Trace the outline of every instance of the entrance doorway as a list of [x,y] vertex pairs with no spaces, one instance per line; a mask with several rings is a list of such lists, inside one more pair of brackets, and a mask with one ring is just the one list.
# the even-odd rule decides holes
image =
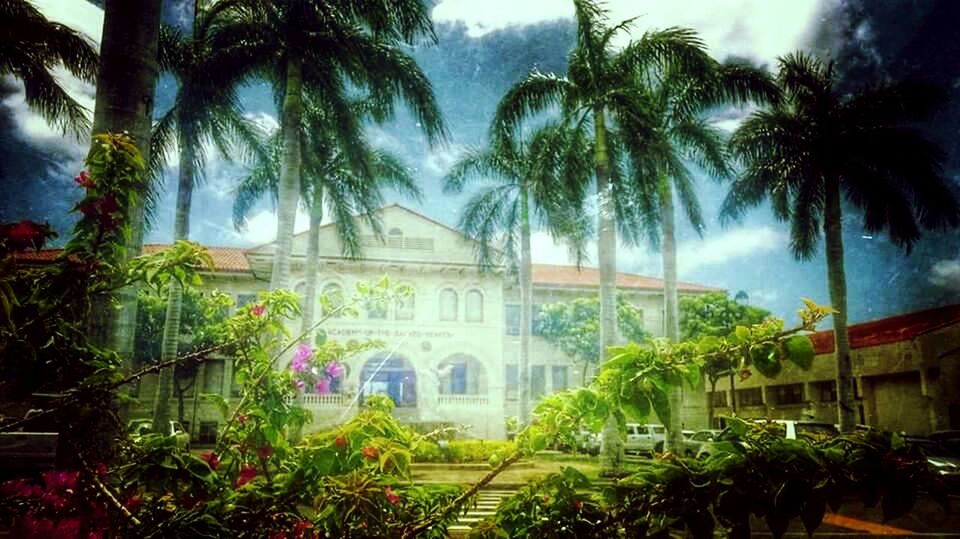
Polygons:
[[394,355],[392,356],[376,355],[366,361],[360,375],[360,397],[361,401],[370,395],[380,394],[389,396],[398,408],[409,408],[416,407],[417,401],[416,373],[412,365],[406,358]]

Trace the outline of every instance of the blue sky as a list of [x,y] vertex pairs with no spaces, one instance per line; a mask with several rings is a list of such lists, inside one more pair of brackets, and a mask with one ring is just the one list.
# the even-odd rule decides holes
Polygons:
[[[441,177],[464,148],[482,143],[493,108],[509,86],[533,70],[564,72],[566,54],[573,42],[572,3],[564,0],[438,0],[432,9],[440,44],[411,50],[433,83],[451,133],[448,145],[429,148],[409,117],[402,114],[387,126],[372,126],[368,133],[373,143],[401,154],[420,181],[427,198],[421,204],[389,194],[388,200],[404,203],[442,222],[455,225],[464,198],[440,195]],[[673,0],[614,0],[608,3],[613,21],[635,16],[634,36],[647,29],[678,25],[695,28],[718,60],[733,56],[773,67],[777,56],[800,48],[844,60],[864,73],[876,74],[896,51],[876,37],[895,17],[854,0]],[[715,214],[727,187],[701,175],[698,191],[709,224],[702,239],[686,225],[680,226],[678,251],[681,279],[746,291],[753,302],[790,318],[801,296],[827,303],[825,268],[821,256],[800,264],[788,252],[786,226],[773,220],[765,205],[739,223],[722,229]],[[880,236],[866,238],[858,228],[858,216],[848,215],[846,226],[847,263],[852,320],[864,320],[954,301],[960,291],[960,245],[955,234],[931,234],[910,257],[905,257]],[[26,217],[50,221],[64,232],[70,227],[67,212],[77,194],[70,185],[84,151],[84,141],[67,141],[24,108],[15,82],[0,83],[0,179],[3,183],[0,218],[7,221]],[[269,203],[257,208],[246,231],[234,231],[231,220],[232,190],[243,170],[218,158],[211,158],[205,183],[193,199],[192,238],[210,245],[250,245],[272,240],[277,220]],[[98,37],[103,12],[84,0],[36,0],[48,16]],[[249,116],[267,127],[276,126],[277,114],[266,85],[246,87],[242,94]],[[659,254],[648,249],[622,247],[618,252],[618,269],[659,276]],[[168,174],[167,189],[148,242],[166,242],[171,237],[175,183]],[[534,246],[535,262],[566,263],[566,251],[537,233]],[[92,108],[93,89],[63,76],[71,91]],[[189,13],[180,3],[168,4],[164,19],[173,24],[187,20]],[[713,120],[731,130],[747,111],[725,110]],[[157,109],[167,106],[176,88],[166,78],[158,86]],[[909,50],[910,36],[900,36],[902,50]],[[913,27],[904,31],[917,35],[923,28]],[[911,53],[925,58],[926,49]],[[893,2],[905,9],[911,2]],[[946,126],[957,132],[956,122]]]

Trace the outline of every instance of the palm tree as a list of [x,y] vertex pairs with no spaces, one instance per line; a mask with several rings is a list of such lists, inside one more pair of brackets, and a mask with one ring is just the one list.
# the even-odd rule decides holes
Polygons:
[[[362,249],[359,222],[365,222],[378,237],[382,237],[382,225],[378,210],[384,204],[383,191],[390,189],[415,199],[421,198],[421,192],[406,166],[394,155],[371,147],[363,137],[344,141],[338,139],[332,116],[308,99],[300,133],[303,152],[300,174],[302,178],[300,198],[310,213],[307,250],[305,291],[302,318],[302,332],[307,332],[314,324],[314,314],[317,301],[317,266],[319,255],[319,230],[325,209],[334,219],[342,253],[351,258],[359,257]],[[276,134],[271,141],[269,155],[257,162],[238,187],[233,209],[235,227],[242,229],[251,210],[257,202],[269,193],[275,201],[279,200],[283,154],[283,134]],[[358,156],[362,161],[359,167],[355,161]]]
[[940,102],[939,92],[926,86],[906,83],[879,84],[851,94],[838,91],[833,67],[801,52],[780,58],[777,80],[784,94],[784,101],[768,110],[754,113],[735,131],[729,147],[744,166],[721,207],[726,219],[737,218],[769,196],[776,218],[790,223],[792,252],[797,259],[809,260],[823,231],[830,297],[834,310],[833,321],[836,346],[839,420],[841,430],[848,433],[855,424],[852,376],[847,329],[848,312],[842,238],[842,218],[844,206],[862,211],[862,227],[869,233],[887,232],[892,242],[909,252],[922,230],[960,225],[960,207],[955,190],[942,174],[943,152],[916,129],[916,122],[926,118]]
[[74,100],[59,83],[51,70],[61,64],[74,76],[92,84],[96,78],[99,61],[96,49],[87,37],[62,24],[51,22],[37,9],[26,0],[6,0],[0,3],[0,17],[4,22],[4,31],[0,39],[0,76],[9,75],[23,82],[25,101],[30,109],[39,114],[49,123],[58,126],[65,134],[70,132],[79,139],[88,136],[90,127],[88,110]]
[[[248,154],[256,154],[260,149],[262,136],[254,125],[244,117],[235,91],[247,74],[244,64],[246,52],[242,43],[225,42],[220,32],[230,21],[219,10],[204,6],[200,0],[194,2],[194,20],[190,36],[165,27],[161,33],[160,50],[161,68],[174,76],[178,84],[178,91],[172,107],[163,114],[156,124],[151,140],[150,163],[154,176],[161,175],[167,157],[179,149],[178,187],[174,223],[174,241],[189,239],[189,221],[193,188],[203,178],[206,159],[205,148],[213,146],[226,158],[238,150]],[[177,280],[170,280],[160,359],[163,363],[174,359],[178,350],[183,292]],[[169,401],[176,369],[172,368],[159,371],[153,413],[153,428],[159,432],[167,432],[163,427],[169,423]]]
[[[646,125],[647,129],[624,129],[624,138],[632,148],[629,161],[635,181],[648,184],[639,190],[647,201],[652,198],[658,211],[645,213],[645,227],[650,238],[660,245],[664,276],[664,314],[665,336],[671,343],[680,339],[677,284],[677,259],[675,229],[675,195],[691,225],[701,236],[705,225],[695,191],[695,181],[687,165],[693,163],[716,179],[728,178],[730,174],[722,132],[704,117],[711,108],[727,103],[741,104],[751,101],[760,103],[777,101],[779,94],[776,86],[766,73],[741,65],[726,65],[708,61],[704,66],[706,70],[692,72],[687,70],[671,68],[664,70],[661,77],[645,77],[633,87],[637,101],[643,104],[654,123]],[[679,383],[670,392],[670,414],[665,420],[668,428],[667,449],[675,452],[681,449],[683,389]]]
[[648,32],[619,50],[613,49],[612,40],[627,30],[633,19],[609,27],[607,12],[592,0],[574,0],[577,23],[577,43],[569,55],[567,76],[534,72],[510,89],[498,106],[494,122],[494,131],[509,136],[523,118],[559,105],[565,123],[580,128],[592,127],[593,158],[598,204],[597,221],[601,308],[601,343],[604,349],[616,341],[615,288],[617,227],[624,240],[636,242],[640,212],[653,209],[639,204],[626,175],[620,173],[618,157],[623,151],[635,152],[645,150],[624,144],[630,140],[620,140],[619,135],[634,126],[647,131],[650,120],[642,103],[638,102],[635,89],[637,79],[669,65],[701,71],[713,61],[705,53],[703,44],[692,31],[678,28]]
[[[498,106],[493,128],[508,137],[522,118],[558,106],[565,122],[578,128],[592,127],[593,156],[598,208],[597,223],[598,238],[597,255],[600,277],[600,341],[603,352],[617,341],[615,288],[617,233],[627,242],[638,243],[643,222],[651,220],[657,211],[657,196],[646,179],[657,176],[644,169],[648,134],[659,122],[638,87],[644,80],[668,69],[683,73],[709,73],[715,63],[693,31],[679,28],[647,32],[618,51],[612,44],[614,38],[629,30],[632,19],[610,26],[606,11],[593,0],[574,0],[577,23],[577,43],[568,58],[567,76],[534,72],[511,89]],[[637,166],[633,171],[624,166],[627,160]],[[612,415],[607,430],[613,429]],[[613,434],[608,432],[604,437],[612,440]],[[617,464],[623,459],[612,459]]]
[[[282,148],[280,182],[278,188],[278,227],[270,289],[287,287],[289,277],[289,259],[302,168],[301,128],[305,101],[308,95],[329,113],[341,140],[357,138],[359,126],[349,110],[347,93],[356,88],[367,89],[378,103],[377,119],[381,120],[392,115],[394,98],[400,98],[407,103],[431,144],[445,137],[441,117],[429,82],[412,58],[400,51],[400,43],[423,37],[435,39],[427,7],[421,0],[359,0],[348,2],[333,0],[237,0],[234,6],[246,21],[235,29],[257,47],[251,63],[268,75],[280,103]],[[344,155],[355,163],[363,165],[357,149],[343,146]]]
[[[584,178],[591,174],[588,142],[580,131],[564,129],[557,125],[547,125],[533,134],[527,147],[518,146],[509,138],[496,139],[487,149],[469,151],[448,171],[444,190],[448,193],[461,193],[470,180],[481,179],[490,183],[469,199],[460,220],[460,228],[476,242],[476,255],[481,268],[499,266],[504,260],[513,263],[519,259],[518,271],[521,296],[521,317],[519,371],[519,419],[526,423],[529,415],[529,369],[532,297],[531,256],[531,222],[533,218],[556,238],[566,240],[578,260],[583,258],[584,241],[589,232],[589,227],[580,216],[579,209],[582,205]],[[502,253],[491,246],[502,240],[504,248]],[[516,250],[519,239],[519,258]]]

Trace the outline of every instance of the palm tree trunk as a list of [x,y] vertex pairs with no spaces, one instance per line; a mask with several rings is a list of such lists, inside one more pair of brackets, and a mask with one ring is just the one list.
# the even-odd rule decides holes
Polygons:
[[288,288],[289,283],[290,260],[296,212],[300,190],[301,148],[301,127],[303,108],[301,59],[291,51],[287,51],[286,82],[282,114],[282,131],[283,149],[278,200],[278,224],[271,278],[270,289]]
[[[677,291],[677,259],[675,233],[675,214],[671,187],[668,178],[664,177],[660,179],[660,205],[662,236],[661,249],[664,278],[664,318],[665,338],[673,344],[679,340],[678,298]],[[666,422],[667,434],[665,449],[679,455],[682,450],[682,423],[681,416],[683,401],[683,387],[679,385],[669,389],[670,415]]]
[[[318,278],[317,267],[319,255],[319,230],[322,220],[322,192],[314,193],[311,207],[305,267],[305,294],[303,307],[301,333],[304,333],[313,326],[317,300],[317,286]],[[313,342],[312,335],[306,335],[307,342]]]
[[529,421],[530,409],[530,349],[532,329],[532,273],[531,236],[528,193],[526,188],[521,188],[520,196],[521,248],[521,257],[519,270],[521,301],[520,355],[519,362],[519,420],[525,424]]
[[[192,192],[195,174],[195,153],[194,138],[188,119],[181,119],[179,171],[174,227],[174,241],[187,240],[189,236],[189,220],[192,203]],[[183,293],[180,283],[174,279],[170,279],[161,348],[161,362],[174,360],[178,352]],[[152,419],[153,431],[159,434],[166,434],[170,416],[169,406],[172,388],[176,375],[175,366],[158,372]]]
[[[605,359],[607,347],[616,344],[617,321],[616,316],[616,225],[612,188],[610,180],[610,157],[608,152],[604,110],[599,107],[594,109],[593,115],[595,131],[595,171],[597,184],[598,206],[598,257],[600,280],[600,328],[601,364]],[[605,425],[602,437],[603,447],[601,462],[601,473],[605,475],[620,475],[622,472],[624,448],[616,422],[611,417]]]
[[[149,155],[154,90],[158,72],[157,54],[162,0],[145,0],[141,2],[129,2],[125,0],[106,0],[100,52],[101,61],[97,79],[93,134],[126,132],[131,136],[145,160]],[[101,303],[92,336],[99,345],[109,345],[124,358],[127,371],[132,371],[132,352],[136,326],[137,292],[135,288],[129,287],[115,293],[122,307],[118,312],[106,303]],[[140,255],[143,241],[144,199],[141,193],[132,204],[126,217],[131,232],[126,244],[126,259]]]
[[839,178],[831,178],[826,181],[824,230],[830,297],[831,304],[834,310],[833,319],[837,365],[837,387],[839,415],[839,424],[841,432],[851,432],[856,424],[852,369],[849,348],[847,325],[847,301],[842,234],[842,216]]
[[[138,2],[123,0],[107,0],[104,7],[104,21],[101,39],[99,72],[97,78],[93,134],[128,132],[145,159],[149,154],[154,89],[158,71],[157,54],[162,0],[145,0]],[[114,455],[114,441],[119,435],[110,410],[101,410],[94,414],[67,414],[62,417],[58,445],[57,466],[79,468],[76,451],[83,447],[87,460],[94,462],[111,462]],[[133,370],[133,347],[136,324],[137,290],[129,286],[115,293],[113,298],[99,298],[94,305],[95,316],[91,317],[90,338],[95,345],[113,348],[122,357],[125,373]],[[125,219],[130,226],[130,235],[126,244],[126,259],[138,255],[142,249],[143,233],[143,196],[138,196]],[[126,407],[117,405],[116,409],[122,418],[128,413]],[[112,303],[114,298],[119,301],[122,310],[114,310]]]
[[710,394],[707,399],[707,405],[708,429],[714,429],[714,419],[715,413],[713,396],[716,391],[716,385],[718,381],[718,377],[710,375],[709,377],[710,387]]

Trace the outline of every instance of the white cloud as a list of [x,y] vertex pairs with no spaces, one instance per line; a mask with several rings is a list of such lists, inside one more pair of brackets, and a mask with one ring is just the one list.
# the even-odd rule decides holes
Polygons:
[[258,127],[263,130],[266,135],[272,135],[278,130],[280,126],[279,122],[275,116],[265,112],[260,111],[260,112],[247,113],[243,116],[254,123]]
[[[729,230],[702,240],[693,240],[680,243],[677,249],[678,275],[682,278],[704,267],[726,264],[750,255],[783,248],[787,241],[785,235],[771,227],[764,226],[751,228],[743,227]],[[649,249],[630,247],[620,244],[617,253],[618,270],[657,276],[662,275],[662,267],[660,254]],[[572,264],[566,245],[554,242],[546,232],[537,231],[532,234],[531,248],[533,261],[537,263],[560,264]],[[587,250],[590,260],[584,265],[595,266],[596,243],[591,241]]]
[[[722,59],[728,55],[747,57],[773,65],[776,57],[800,47],[809,36],[809,28],[818,21],[824,7],[833,5],[833,0],[715,0],[711,2],[700,0],[611,0],[607,3],[611,21],[615,22],[632,17],[639,17],[634,23],[633,34],[638,37],[644,30],[681,26],[696,29],[713,54]],[[461,22],[466,25],[470,36],[477,37],[496,30],[574,17],[573,3],[566,0],[488,0],[481,2],[474,0],[443,0],[433,9],[433,19],[438,22]]]
[[459,145],[444,145],[428,151],[422,162],[423,168],[430,173],[439,176],[445,175],[462,154],[465,149]]
[[[275,211],[266,209],[255,213],[248,218],[246,228],[240,232],[233,232],[237,238],[245,242],[258,245],[275,241],[278,223],[277,215]],[[309,230],[309,215],[298,205],[295,221],[294,232],[296,234]],[[228,225],[229,230],[233,230],[232,225]]]
[[[67,154],[71,158],[79,160],[85,153],[88,140],[77,140],[70,136],[64,136],[57,127],[50,125],[40,116],[30,111],[24,100],[23,86],[18,81],[13,83],[17,90],[2,101],[3,106],[9,110],[21,137],[26,141],[39,148],[52,152]],[[85,0],[32,0],[32,4],[39,9],[44,16],[53,21],[65,24],[86,35],[95,46],[99,47],[103,21],[103,11]],[[61,66],[52,71],[55,77],[68,94],[87,109],[92,117],[95,101],[95,89],[93,85],[79,80],[71,75]]]
[[930,282],[938,286],[946,288],[950,290],[960,292],[960,259],[952,260],[941,260],[937,262],[932,266],[929,278]]

